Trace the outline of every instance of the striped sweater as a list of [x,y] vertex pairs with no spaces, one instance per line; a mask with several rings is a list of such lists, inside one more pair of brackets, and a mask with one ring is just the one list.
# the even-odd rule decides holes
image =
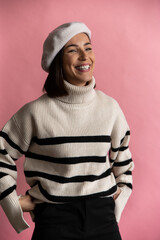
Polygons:
[[63,203],[85,198],[102,197],[113,196],[117,190],[117,185],[122,189],[121,193],[115,202],[115,214],[118,222],[132,190],[132,176],[131,172],[134,166],[131,158],[131,154],[128,147],[130,135],[130,131],[125,118],[117,102],[112,98],[100,91],[94,89],[95,78],[86,86],[81,87],[73,85],[65,81],[65,86],[69,94],[68,96],[51,98],[46,94],[31,102],[26,104],[17,112],[13,116],[6,124],[0,133],[0,195],[1,205],[7,216],[10,222],[17,232],[20,232],[29,226],[23,217],[23,213],[19,203],[16,191],[16,181],[17,177],[16,164],[16,160],[25,154],[24,171],[26,180],[30,187],[28,192],[34,199],[35,203],[47,202],[52,203]]

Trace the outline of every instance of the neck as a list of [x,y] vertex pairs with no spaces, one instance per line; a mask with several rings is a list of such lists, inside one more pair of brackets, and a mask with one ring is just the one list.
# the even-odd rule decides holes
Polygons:
[[72,84],[65,80],[64,79],[64,84],[66,89],[68,93],[68,95],[67,96],[57,97],[57,99],[63,102],[74,104],[82,104],[91,102],[94,97],[95,93],[94,87],[95,85],[95,80],[93,76],[92,79],[92,80],[88,82],[87,83],[85,86],[77,86]]

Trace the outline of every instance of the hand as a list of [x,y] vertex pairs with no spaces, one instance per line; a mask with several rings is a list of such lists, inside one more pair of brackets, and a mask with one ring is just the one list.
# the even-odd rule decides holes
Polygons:
[[25,212],[29,212],[33,210],[34,210],[35,206],[35,205],[32,200],[32,197],[29,195],[24,195],[19,198],[19,202],[24,213]]
[[116,200],[120,194],[121,193],[121,189],[119,187],[116,193],[116,194],[113,195],[113,199]]

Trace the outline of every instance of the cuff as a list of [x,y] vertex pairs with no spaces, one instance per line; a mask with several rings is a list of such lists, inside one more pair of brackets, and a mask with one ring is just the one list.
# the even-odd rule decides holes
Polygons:
[[115,213],[116,221],[119,222],[121,217],[121,215],[126,204],[132,192],[132,190],[126,186],[125,186],[121,188],[121,192],[117,199],[115,201]]
[[19,233],[26,229],[30,227],[26,221],[25,220],[23,216],[23,212],[19,203],[19,199],[17,195],[16,191],[13,191],[13,192],[2,200],[1,201],[1,205],[8,219],[13,227],[16,231],[18,233]]

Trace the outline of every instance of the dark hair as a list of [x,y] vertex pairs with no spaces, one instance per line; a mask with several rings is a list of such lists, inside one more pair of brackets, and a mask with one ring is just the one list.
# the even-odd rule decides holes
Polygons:
[[43,87],[43,91],[47,93],[49,97],[53,97],[51,98],[57,97],[64,96],[68,95],[68,93],[66,89],[65,90],[64,82],[63,69],[62,65],[63,47],[58,53],[52,62],[49,69],[49,73],[46,80],[44,85]]

